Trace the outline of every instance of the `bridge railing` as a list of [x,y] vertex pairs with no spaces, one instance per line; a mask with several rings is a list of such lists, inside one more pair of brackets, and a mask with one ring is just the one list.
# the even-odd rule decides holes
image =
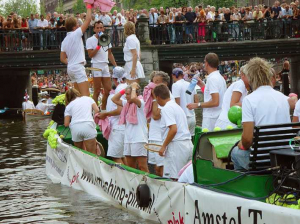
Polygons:
[[[194,23],[190,24],[186,23],[177,23],[153,24],[149,24],[150,39],[152,45],[193,43],[212,42],[240,41],[251,40],[277,39],[286,38],[295,38],[300,37],[300,20],[266,20],[236,21],[230,22],[218,21],[206,23]],[[8,29],[0,30],[0,52],[7,51],[40,50],[51,49],[59,49],[63,40],[67,34],[66,29],[57,29],[45,28],[47,29],[35,30],[31,32],[27,29]],[[124,46],[125,39],[123,27],[113,26],[107,26],[105,32],[111,36],[111,43],[113,47]],[[93,27],[89,27],[83,36],[83,41],[85,45],[86,40],[94,34]],[[138,29],[138,25],[137,23],[136,29]]]
[[[44,29],[38,29],[31,32],[27,29],[8,29],[0,30],[0,52],[16,51],[33,50],[43,50],[60,49],[62,41],[66,37],[67,33],[65,29],[46,28]],[[105,33],[111,36],[111,43],[113,47],[119,46],[123,46],[125,41],[124,32],[124,27],[110,26],[105,28]],[[93,27],[89,27],[87,31],[83,34],[83,42],[85,46],[87,38],[91,37],[94,33],[93,31]]]
[[165,44],[173,44],[192,43],[211,42],[234,41],[256,40],[261,39],[263,40],[268,39],[293,38],[300,37],[300,20],[287,20],[284,19],[280,20],[261,20],[239,21],[223,22],[225,21],[217,21],[206,23],[193,23],[189,24],[185,22],[183,23],[149,24],[150,39],[153,45]]

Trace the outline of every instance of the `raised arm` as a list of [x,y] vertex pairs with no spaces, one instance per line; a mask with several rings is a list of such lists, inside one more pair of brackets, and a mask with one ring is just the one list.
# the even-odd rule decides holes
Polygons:
[[124,93],[125,93],[125,89],[123,90],[122,90],[118,93],[113,96],[111,100],[113,100],[111,101],[117,105],[122,107],[123,106],[121,98]]
[[81,27],[82,33],[86,33],[85,32],[88,28],[90,24],[92,16],[92,5],[88,4],[86,4],[87,11],[86,18],[84,22]]
[[139,86],[139,85],[135,82],[131,84],[132,89],[131,94],[131,101],[135,104],[140,108],[141,106],[141,101],[138,97],[136,91]]

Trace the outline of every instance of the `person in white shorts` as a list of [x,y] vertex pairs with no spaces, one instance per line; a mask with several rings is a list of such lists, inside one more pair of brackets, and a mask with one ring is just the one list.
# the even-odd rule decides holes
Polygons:
[[124,26],[124,33],[126,37],[126,41],[123,48],[125,65],[124,68],[127,74],[126,79],[129,84],[135,82],[139,82],[141,78],[145,78],[143,67],[140,61],[141,57],[140,42],[136,36],[135,33],[135,24],[129,21]]
[[97,135],[96,126],[92,114],[92,110],[98,114],[99,110],[95,102],[89,97],[85,96],[81,96],[79,92],[75,89],[71,89],[66,92],[65,99],[66,105],[65,114],[64,123],[65,127],[70,127],[71,134],[72,136],[72,140],[75,146],[79,148],[84,149],[85,145],[86,150],[92,153],[96,154],[97,147],[96,144],[96,139]]
[[[147,121],[144,113],[144,109],[145,103],[142,98],[138,97],[139,85],[135,82],[129,86],[117,93],[112,97],[112,101],[117,105],[123,107],[120,116],[119,124],[125,124],[124,152],[125,158],[126,156],[127,165],[135,169],[137,164],[140,170],[147,172],[149,172],[147,164],[147,151],[144,146],[148,141]],[[120,97],[125,94],[125,100]]]
[[242,102],[244,98],[248,93],[248,89],[250,89],[249,83],[248,79],[244,73],[244,71],[245,65],[240,68],[240,75],[241,79],[231,84],[224,94],[223,102],[222,106],[222,110],[219,117],[216,122],[215,127],[219,127],[224,130],[225,129],[230,125],[234,128],[238,127],[237,126],[237,125],[230,122],[228,118],[228,112],[231,107],[236,105],[241,106],[242,106]]
[[[112,78],[113,82],[116,87],[115,91],[110,94],[107,101],[107,108],[106,112],[102,112],[97,116],[101,119],[108,117],[110,122],[111,130],[108,140],[108,147],[107,156],[109,156],[117,163],[127,164],[124,154],[124,139],[125,125],[118,125],[119,120],[119,116],[123,107],[117,105],[111,101],[112,97],[119,92],[127,87],[126,81],[125,77],[127,75],[122,67],[117,66],[113,70]],[[123,94],[123,99],[125,99]]]
[[[161,134],[160,121],[161,123],[161,108],[157,103],[157,102],[154,95],[153,97],[152,110],[152,115],[149,126],[149,143],[154,144],[161,145],[163,144]],[[148,159],[148,163],[156,165],[155,166],[155,171],[158,176],[163,176],[163,171],[164,157],[161,156],[157,153],[149,151]],[[162,71],[155,71],[149,76],[153,76],[152,82],[156,84],[156,85],[161,84],[165,84],[163,85],[168,86],[170,82],[170,78],[168,74]],[[171,101],[172,99],[174,102],[174,98],[170,92],[171,97]]]
[[197,93],[195,88],[191,95],[187,94],[186,91],[188,88],[190,83],[184,80],[184,76],[183,71],[181,68],[176,68],[172,70],[172,75],[174,82],[172,86],[172,93],[175,98],[176,103],[182,108],[186,115],[186,117],[191,135],[194,136],[195,133],[196,119],[194,110],[188,110],[187,105],[191,103],[195,103],[198,104],[199,100]]
[[[204,64],[205,62],[205,69],[208,74],[208,76],[204,91],[204,103],[192,103],[187,105],[189,110],[195,109],[199,107],[203,107],[203,112],[202,129],[206,128],[210,131],[213,131],[216,122],[221,112],[222,108],[223,99],[225,92],[227,88],[226,83],[223,77],[218,70],[219,60],[218,56],[214,53],[208,53],[205,57]],[[199,78],[197,79],[199,80],[198,85],[203,88],[203,81]]]
[[86,62],[85,57],[84,45],[83,44],[82,37],[85,32],[89,26],[91,19],[92,9],[91,11],[92,6],[90,4],[86,4],[87,10],[86,18],[84,22],[81,27],[78,27],[78,23],[75,17],[71,17],[66,20],[65,25],[67,31],[67,35],[63,41],[61,46],[60,61],[67,65],[67,72],[70,78],[72,83],[74,83],[75,88],[80,92],[82,96],[89,96],[89,86],[87,77],[84,66]]
[[88,54],[91,59],[92,67],[97,68],[103,71],[93,71],[93,79],[94,89],[93,98],[97,105],[98,101],[98,98],[100,94],[101,87],[103,86],[104,90],[104,93],[102,99],[101,111],[106,110],[107,100],[112,85],[109,71],[108,60],[112,63],[113,66],[117,66],[111,49],[112,47],[110,43],[108,46],[102,47],[98,45],[99,35],[104,32],[105,29],[103,24],[100,20],[94,23],[94,32],[95,34],[91,37],[87,39],[86,44],[86,49],[88,50]]
[[191,135],[189,131],[186,116],[184,112],[180,106],[175,102],[171,100],[168,87],[162,84],[159,84],[154,89],[154,93],[156,97],[157,103],[162,107],[161,112],[161,130],[163,143],[159,153],[160,156],[165,156],[164,163],[163,177],[174,179],[178,180],[178,174],[181,169],[192,159],[193,145],[191,141]]

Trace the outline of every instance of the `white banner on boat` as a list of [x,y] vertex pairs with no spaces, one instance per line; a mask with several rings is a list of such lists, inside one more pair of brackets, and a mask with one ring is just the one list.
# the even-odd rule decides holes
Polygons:
[[286,223],[291,224],[300,224],[300,210],[285,208],[268,204],[261,202],[241,198],[215,192],[192,186],[186,186],[185,203],[185,210],[189,214],[185,216],[184,223],[203,224],[282,224]]
[[150,189],[151,195],[151,201],[149,207],[144,209],[137,206],[136,197],[136,188],[141,182],[143,175],[132,173],[117,166],[111,166],[96,158],[82,152],[70,146],[59,141],[57,149],[52,149],[47,144],[46,167],[46,172],[49,178],[55,183],[60,182],[65,185],[78,190],[82,190],[90,194],[98,197],[103,201],[113,204],[117,207],[122,207],[146,219],[168,224],[281,224],[285,223],[294,224],[299,224],[300,216],[300,212],[296,210],[279,207],[255,201],[244,199],[223,194],[184,184],[147,178],[147,183]]

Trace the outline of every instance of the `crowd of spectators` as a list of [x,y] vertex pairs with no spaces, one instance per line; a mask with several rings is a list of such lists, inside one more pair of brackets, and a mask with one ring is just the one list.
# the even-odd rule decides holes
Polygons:
[[46,74],[41,75],[37,75],[36,71],[31,74],[31,78],[32,86],[38,86],[39,89],[52,88],[54,88],[60,90],[61,93],[65,93],[70,87],[73,87],[72,83],[70,81],[68,74],[63,70],[59,71],[46,71]]
[[[299,37],[299,22],[294,25],[290,22],[300,19],[300,11],[299,0],[296,1],[289,4],[276,1],[273,6],[260,5],[243,7],[217,8],[210,6],[202,7],[201,5],[194,7],[178,7],[156,8],[137,10],[132,9],[128,10],[121,9],[120,11],[114,10],[113,13],[93,11],[92,20],[90,24],[92,27],[96,21],[102,21],[108,32],[112,37],[113,46],[119,46],[120,42],[124,42],[123,32],[123,27],[126,22],[130,21],[136,24],[141,14],[145,14],[149,19],[150,38],[153,44],[167,44],[197,42],[216,41],[217,34],[226,33],[235,40],[247,30],[249,34],[256,32],[250,28],[251,24],[259,21],[264,22],[268,20],[272,20],[283,21],[283,25],[279,25],[279,29],[288,29],[286,37]],[[59,46],[66,34],[65,27],[65,21],[68,17],[75,16],[78,21],[78,25],[81,26],[86,17],[86,13],[78,13],[74,15],[69,13],[61,14],[55,12],[44,15],[32,14],[26,17],[22,17],[13,12],[6,17],[0,15],[0,51],[17,50],[31,50],[34,48],[45,49]],[[230,24],[227,28],[221,27],[214,24]],[[91,28],[85,36],[86,38],[92,35],[92,30]],[[240,23],[248,24],[242,28],[238,26]],[[210,38],[206,38],[209,33]],[[230,41],[230,38],[225,39]]]

